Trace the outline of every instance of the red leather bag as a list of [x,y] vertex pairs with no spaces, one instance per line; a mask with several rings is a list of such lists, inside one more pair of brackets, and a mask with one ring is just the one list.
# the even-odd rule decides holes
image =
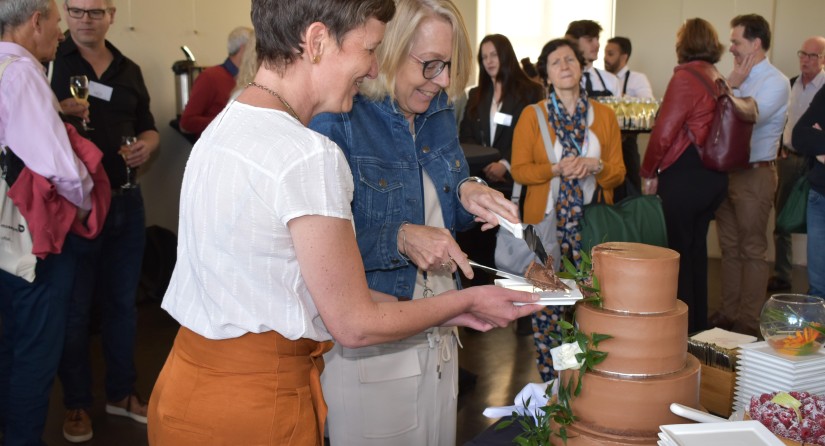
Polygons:
[[735,97],[727,83],[723,78],[716,79],[716,90],[713,89],[710,80],[698,72],[688,69],[693,74],[700,79],[711,95],[717,99],[716,108],[709,135],[703,146],[696,143],[703,165],[707,168],[714,171],[727,172],[745,168],[749,165],[750,153],[750,143],[753,127],[758,117],[758,105],[752,97]]

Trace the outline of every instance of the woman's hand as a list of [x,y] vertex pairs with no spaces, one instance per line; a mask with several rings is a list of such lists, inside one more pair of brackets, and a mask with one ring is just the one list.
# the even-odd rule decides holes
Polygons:
[[486,179],[491,182],[504,182],[507,169],[505,165],[501,161],[497,161],[487,165],[483,170],[483,175],[484,173]]
[[658,183],[658,177],[653,177],[651,178],[642,178],[642,195],[654,195],[657,193]]
[[599,160],[595,158],[590,158],[578,156],[574,157],[568,157],[562,158],[557,165],[562,177],[576,179],[581,179],[593,174],[599,167]]
[[504,327],[517,318],[531,314],[544,307],[537,305],[514,305],[515,302],[528,304],[535,302],[538,298],[538,294],[509,290],[494,285],[470,287],[456,293],[469,294],[472,301],[470,308],[467,312],[459,315],[445,323],[446,326],[452,325],[467,326],[482,331],[497,327]]
[[468,181],[463,183],[459,194],[461,202],[465,209],[476,217],[475,221],[483,223],[480,230],[484,231],[492,228],[498,225],[498,218],[492,213],[494,212],[512,223],[521,223],[518,214],[518,206],[505,197],[502,193],[482,184],[475,182]]
[[465,276],[469,278],[473,278],[473,271],[467,259],[467,255],[463,252],[447,229],[421,225],[405,224],[398,230],[398,245],[403,254],[422,270],[436,272],[455,272],[457,267],[461,269]]

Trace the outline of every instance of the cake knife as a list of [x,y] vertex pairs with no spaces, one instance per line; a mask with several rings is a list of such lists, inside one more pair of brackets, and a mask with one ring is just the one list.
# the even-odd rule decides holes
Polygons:
[[501,277],[522,281],[526,283],[529,283],[526,277],[515,274],[510,273],[490,267],[480,264],[472,260],[468,260],[469,264],[473,267],[479,268],[496,274]]

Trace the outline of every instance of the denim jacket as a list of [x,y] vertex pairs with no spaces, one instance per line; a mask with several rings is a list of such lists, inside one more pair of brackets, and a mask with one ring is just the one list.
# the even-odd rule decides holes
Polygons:
[[355,187],[352,206],[358,244],[364,264],[369,288],[405,299],[412,298],[417,267],[400,254],[396,235],[402,222],[424,225],[424,212],[421,168],[428,173],[438,191],[445,226],[455,238],[455,232],[469,229],[473,224],[473,216],[465,210],[459,201],[456,192],[457,183],[469,175],[469,169],[459,142],[453,107],[444,92],[432,100],[428,111],[415,117],[415,138],[410,134],[409,123],[395,102],[388,97],[378,103],[360,95],[355,96],[352,112],[340,114],[327,113],[316,116],[310,124],[310,128],[329,137],[341,147],[347,158],[352,171]]

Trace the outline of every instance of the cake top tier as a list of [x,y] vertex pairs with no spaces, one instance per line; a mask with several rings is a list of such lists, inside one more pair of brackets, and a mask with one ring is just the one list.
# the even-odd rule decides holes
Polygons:
[[679,253],[670,249],[644,244],[624,242],[610,242],[595,246],[592,251],[593,273],[599,282],[603,308],[611,310],[635,313],[657,313],[671,311],[676,307],[679,263]]

